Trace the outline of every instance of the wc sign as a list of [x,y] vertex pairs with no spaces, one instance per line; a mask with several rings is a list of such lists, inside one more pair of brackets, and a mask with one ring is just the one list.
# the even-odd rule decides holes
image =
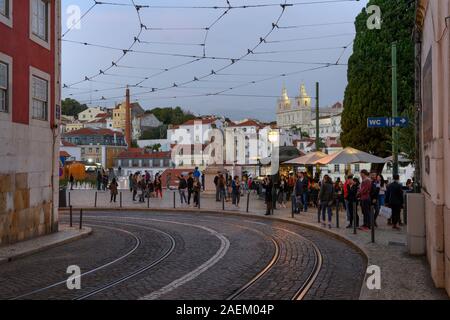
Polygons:
[[406,117],[371,117],[373,118],[368,118],[367,123],[368,128],[397,128],[397,127],[401,128],[408,127],[409,123],[409,119]]

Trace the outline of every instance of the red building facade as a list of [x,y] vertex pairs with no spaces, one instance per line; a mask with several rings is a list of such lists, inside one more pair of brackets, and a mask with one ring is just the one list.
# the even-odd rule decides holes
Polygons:
[[0,221],[0,245],[26,239],[56,231],[58,218],[57,209],[58,204],[57,193],[58,186],[59,136],[58,126],[60,115],[60,27],[61,7],[60,0],[0,0],[0,146]]

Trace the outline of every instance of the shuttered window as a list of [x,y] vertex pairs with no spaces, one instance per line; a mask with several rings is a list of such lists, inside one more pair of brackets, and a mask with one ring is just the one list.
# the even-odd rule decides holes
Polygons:
[[48,14],[48,4],[49,6],[48,0],[32,0],[32,15],[31,19],[32,21],[32,31],[34,35],[45,41],[48,41],[48,23],[49,19]]
[[48,81],[35,76],[33,76],[32,81],[32,111],[33,119],[42,120],[46,121],[48,117]]
[[8,64],[4,63],[0,61],[0,112],[8,112],[9,108],[8,104],[9,94],[9,88],[8,81],[9,75]]

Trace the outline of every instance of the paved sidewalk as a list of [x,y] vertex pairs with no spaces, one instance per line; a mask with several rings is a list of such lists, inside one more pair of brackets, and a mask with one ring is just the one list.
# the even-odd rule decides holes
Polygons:
[[0,265],[23,257],[28,256],[41,251],[68,243],[88,236],[92,233],[92,229],[88,227],[85,227],[81,230],[64,225],[60,225],[60,231],[56,233],[44,236],[10,245],[0,247]]
[[[313,208],[307,213],[303,213],[292,218],[290,203],[287,208],[279,208],[273,217],[279,219],[301,224],[328,232],[354,244],[362,250],[368,258],[368,265],[378,265],[381,269],[381,278],[382,286],[381,290],[368,290],[366,285],[362,289],[360,299],[388,300],[419,299],[424,300],[449,299],[444,290],[436,289],[431,279],[429,266],[424,257],[413,257],[408,254],[406,244],[406,227],[399,231],[395,231],[387,225],[387,220],[380,216],[378,222],[379,228],[376,229],[376,243],[371,243],[371,233],[358,230],[357,234],[353,235],[353,230],[345,229],[347,224],[345,212],[340,211],[340,229],[336,228],[336,212],[333,213],[333,229],[324,228],[318,223],[317,209]],[[173,191],[165,191],[163,199],[150,199],[150,210],[162,209],[167,210],[174,208],[174,193],[176,211],[191,210],[199,210],[185,204],[181,206],[178,193]],[[95,190],[77,190],[70,192],[71,204],[75,210],[81,208],[93,208],[95,203]],[[216,202],[213,195],[202,194],[201,205],[202,211],[223,213],[222,202]],[[119,195],[116,203],[109,203],[109,192],[97,192],[97,208],[120,210]],[[122,190],[122,209],[136,209],[145,210],[149,204],[133,202],[131,194],[128,190]],[[265,212],[264,200],[258,200],[256,195],[252,193],[250,197],[248,214],[252,215],[263,216]],[[241,198],[241,203],[239,209],[228,202],[225,203],[225,211],[230,213],[245,214],[247,205],[247,196]]]

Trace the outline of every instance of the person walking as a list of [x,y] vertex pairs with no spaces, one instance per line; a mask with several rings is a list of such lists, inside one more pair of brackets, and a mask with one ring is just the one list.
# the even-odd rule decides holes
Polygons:
[[191,171],[188,175],[187,184],[188,197],[188,201],[187,202],[189,206],[191,203],[191,199],[193,195],[194,190],[193,189],[194,185],[194,181],[193,174]]
[[187,203],[186,191],[187,189],[187,182],[183,174],[179,177],[179,183],[178,188],[180,196],[181,204]]
[[219,184],[220,176],[220,172],[218,172],[214,179],[214,183],[216,190],[216,202],[220,202],[221,201],[220,198],[220,188]]
[[70,181],[70,190],[73,190],[74,182],[74,178],[73,174],[70,174],[69,183]]
[[311,192],[311,199],[313,204],[315,208],[319,208],[318,197],[320,190],[320,186],[318,182],[314,179],[312,179],[311,184],[311,188],[310,186]]
[[156,198],[158,198],[158,194],[163,200],[162,186],[162,182],[161,177],[160,175],[157,175],[155,179],[154,185],[155,193]]
[[97,191],[101,191],[101,187],[103,179],[103,176],[100,170],[98,170],[97,173]]
[[370,220],[371,200],[371,196],[372,183],[367,170],[361,170],[361,178],[362,180],[359,191],[359,198],[361,202],[361,206],[363,217],[363,224],[361,229],[365,231],[370,230]]
[[402,186],[399,182],[400,178],[399,175],[394,175],[393,178],[394,181],[387,187],[386,196],[386,204],[392,211],[392,221],[393,229],[397,230],[401,230],[398,225],[400,222],[400,214],[404,204],[404,195],[403,191]]
[[113,179],[110,185],[109,184],[110,195],[111,193],[111,198],[110,203],[114,202],[115,203],[116,203],[116,199],[118,192],[118,184],[116,178],[113,178]]
[[347,221],[350,222],[350,217],[351,213],[349,207],[349,199],[348,201],[349,193],[350,189],[352,184],[353,184],[353,180],[354,176],[352,175],[348,175],[348,176],[345,182],[344,181],[343,190],[344,202],[346,211]]
[[199,180],[199,178],[194,178],[193,189],[193,195],[194,195],[193,199],[194,203],[194,207],[199,207],[200,203],[200,195],[202,187],[202,185]]
[[131,187],[132,191],[133,199],[134,203],[136,200],[136,198],[138,190],[138,179],[137,174],[134,174],[132,177]]
[[219,183],[218,181],[219,191],[219,201],[226,201],[226,180],[224,175],[222,173],[219,177]]
[[328,215],[328,226],[331,230],[332,226],[332,207],[334,199],[334,189],[333,184],[331,178],[327,175],[325,175],[323,181],[319,194],[319,198],[322,216],[322,225],[326,228],[326,212]]
[[241,192],[241,186],[240,181],[238,176],[235,176],[233,181],[232,182],[232,193],[231,191],[232,197],[232,204],[236,206],[236,208],[239,208]]
[[273,185],[272,180],[270,176],[268,176],[264,179],[263,186],[265,190],[266,213],[265,215],[268,216],[272,214],[273,204],[273,194],[272,196],[273,189]]
[[130,174],[128,180],[129,182],[129,186],[130,192],[133,192],[133,178],[134,178],[133,174]]
[[358,199],[357,197],[359,188],[359,180],[356,178],[354,178],[345,182],[347,182],[347,197],[346,202],[347,200],[347,206],[349,214],[349,224],[347,227],[347,229],[353,228],[353,224],[356,223],[356,226],[358,229],[359,225],[359,216],[357,215],[356,208],[357,203]]
[[283,175],[280,180],[279,187],[278,195],[277,197],[280,207],[286,208],[286,195],[288,191],[288,187],[286,178]]

